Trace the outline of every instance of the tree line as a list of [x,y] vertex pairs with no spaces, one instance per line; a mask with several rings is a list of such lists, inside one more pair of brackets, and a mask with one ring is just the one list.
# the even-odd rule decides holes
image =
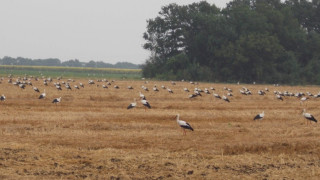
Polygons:
[[204,1],[187,5],[170,4],[162,7],[157,17],[147,20],[147,31],[142,35],[146,42],[143,47],[152,54],[142,66],[143,76],[167,80],[196,80],[216,82],[243,82],[250,83],[254,81],[262,83],[309,84],[320,84],[320,0],[287,0],[283,2],[279,0],[233,0],[224,8],[220,9]]
[[86,62],[80,62],[78,59],[70,60],[63,62],[59,59],[55,58],[41,59],[31,59],[20,57],[14,58],[6,56],[1,59],[0,57],[0,65],[18,65],[39,66],[56,66],[77,67],[84,67],[105,68],[111,68],[132,69],[139,69],[140,67],[141,66],[132,63],[126,62],[118,62],[115,64],[106,63],[101,61],[97,61],[97,62],[90,60],[92,61]]

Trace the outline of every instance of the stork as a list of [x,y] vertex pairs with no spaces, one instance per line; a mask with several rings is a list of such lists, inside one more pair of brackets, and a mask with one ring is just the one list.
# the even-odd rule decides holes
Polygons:
[[136,107],[137,102],[136,104],[136,98],[134,98],[134,102],[131,103],[127,108],[127,109],[131,109],[135,107]]
[[40,92],[38,88],[34,86],[33,89],[34,91],[39,92]]
[[145,95],[140,92],[139,91],[140,97],[141,99],[145,99]]
[[154,91],[158,92],[159,90],[156,85],[154,85],[153,90]]
[[262,113],[258,114],[254,117],[254,120],[262,120],[264,117],[264,110]]
[[308,100],[310,98],[306,97],[302,97],[300,100],[300,105],[302,105],[304,101]]
[[38,99],[44,99],[46,95],[45,90],[44,88],[44,92],[40,95]]
[[278,99],[282,101],[283,101],[283,99],[278,93],[276,96],[277,100]]
[[173,93],[173,91],[169,88],[167,88],[167,89],[169,93]]
[[229,99],[225,96],[223,94],[222,98],[224,101],[225,99],[225,101],[230,103]]
[[56,98],[51,102],[55,104],[62,102],[61,101],[61,97],[57,98]]
[[3,93],[0,97],[0,101],[5,101],[6,98],[4,94]]
[[213,96],[219,99],[221,99],[221,97],[217,94],[213,94]]
[[145,111],[146,111],[146,107],[150,109],[151,109],[151,107],[148,101],[144,99],[142,99],[141,102],[145,107]]
[[309,113],[304,112],[307,110],[303,109],[302,115],[308,120],[311,122],[312,121],[316,122],[317,124],[317,121],[314,117],[314,116]]
[[179,119],[179,116],[181,115],[177,114],[176,116],[176,120],[178,124],[182,129],[183,127],[183,132],[185,136],[186,134],[185,128],[186,129],[190,129],[188,130],[194,131],[194,130],[189,123],[188,123],[184,121]]

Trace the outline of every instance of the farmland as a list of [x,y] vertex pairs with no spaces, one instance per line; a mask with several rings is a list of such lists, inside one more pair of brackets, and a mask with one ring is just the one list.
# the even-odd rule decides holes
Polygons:
[[[0,95],[5,93],[6,101],[0,103],[0,138],[0,179],[148,179],[301,179],[305,178],[310,179],[320,176],[320,127],[317,123],[307,124],[301,113],[304,108],[316,118],[320,119],[319,105],[320,99],[312,98],[301,104],[298,97],[284,97],[284,101],[277,100],[272,91],[307,92],[318,94],[319,86],[296,86],[248,85],[200,83],[196,85],[188,82],[176,82],[175,86],[169,82],[161,81],[117,80],[106,88],[101,87],[107,82],[96,82],[92,85],[88,84],[88,77],[76,79],[75,82],[69,81],[72,86],[81,82],[85,84],[85,88],[67,90],[62,86],[63,91],[58,91],[53,84],[55,79],[45,87],[42,80],[31,82],[42,92],[46,89],[47,98],[39,100],[39,95],[28,84],[24,90],[7,82],[7,76],[0,83]],[[229,103],[215,97],[211,94],[204,94],[192,99],[188,98],[195,87],[204,88],[214,87],[214,92],[220,95],[226,94],[224,87],[232,88],[233,94]],[[184,136],[182,129],[176,124],[175,114],[180,114],[180,118],[188,122],[194,128],[193,132],[189,131]],[[152,108],[145,110],[139,99],[139,90],[145,95]],[[238,91],[244,86],[251,90],[253,95],[243,95]],[[254,116],[265,111],[265,118],[260,121],[253,121]],[[137,97],[137,107],[129,110],[125,109]],[[256,91],[267,88],[271,91],[262,97]],[[56,97],[62,97],[61,102],[57,105],[50,103]],[[166,89],[160,89],[161,85],[171,88],[174,93],[170,94]],[[155,84],[159,87],[159,93],[151,90]],[[149,91],[144,91],[141,86],[149,87]],[[186,86],[191,92],[183,91]],[[113,85],[118,85],[120,89],[115,89]],[[132,91],[126,88],[132,86]]]
[[127,69],[105,68],[101,68],[79,67],[73,67],[51,66],[21,66],[13,65],[15,66],[5,65],[0,65],[0,75],[13,74],[19,76],[23,76],[27,74],[29,75],[41,77],[43,76],[50,77],[57,77],[59,76],[68,78],[72,77],[85,78],[106,78],[127,79],[141,79],[141,69]]

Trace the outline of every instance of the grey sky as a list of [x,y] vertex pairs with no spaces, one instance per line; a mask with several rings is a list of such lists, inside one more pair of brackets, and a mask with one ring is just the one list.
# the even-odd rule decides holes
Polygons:
[[[146,20],[152,18],[156,17],[161,7],[170,3],[187,4],[200,1],[194,0],[124,0],[122,1],[116,0],[14,0],[0,0],[0,20],[1,24],[0,33],[0,59],[4,56],[32,58],[33,59],[58,58],[63,61],[74,59],[78,59],[85,62],[92,60],[97,61],[103,61],[109,63],[115,63],[121,61],[126,61],[138,64],[142,63],[149,57],[149,52],[144,50],[141,45],[145,42],[141,36],[146,29]],[[230,0],[206,0],[211,4],[212,3],[221,8],[225,6]]]

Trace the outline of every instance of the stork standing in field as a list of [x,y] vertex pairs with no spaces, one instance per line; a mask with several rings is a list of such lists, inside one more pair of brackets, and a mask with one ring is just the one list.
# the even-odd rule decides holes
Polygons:
[[278,99],[282,101],[283,101],[283,99],[278,93],[276,96],[277,100]]
[[314,117],[314,116],[309,113],[304,112],[307,110],[304,109],[302,113],[303,116],[308,120],[307,123],[310,121],[310,124],[312,120],[313,121],[317,123],[317,121]]
[[0,97],[0,101],[5,101],[6,98],[4,94],[3,93]]
[[141,99],[146,99],[144,93],[143,95],[140,91],[139,94],[139,95]]
[[44,99],[46,95],[45,90],[44,88],[44,92],[39,96],[39,99]]
[[179,116],[181,115],[177,114],[176,117],[177,122],[180,127],[183,128],[183,132],[185,136],[186,134],[185,128],[186,129],[190,129],[188,130],[194,131],[194,130],[189,123],[188,123],[184,121],[179,119]]
[[262,120],[264,117],[264,110],[263,112],[259,114],[254,117],[254,120]]
[[57,98],[56,98],[51,102],[55,104],[62,102],[61,101],[61,97]]
[[148,101],[144,99],[142,99],[141,102],[145,107],[145,111],[146,111],[146,107],[147,108],[151,109],[151,107]]
[[300,104],[301,106],[304,102],[305,101],[309,99],[308,97],[302,97],[300,100]]
[[34,91],[39,92],[40,92],[38,88],[34,86],[33,89]]
[[225,96],[223,94],[222,98],[223,100],[230,103],[229,99]]
[[135,107],[136,107],[137,103],[136,102],[136,98],[134,98],[134,102],[131,103],[127,108],[127,109],[131,109]]

